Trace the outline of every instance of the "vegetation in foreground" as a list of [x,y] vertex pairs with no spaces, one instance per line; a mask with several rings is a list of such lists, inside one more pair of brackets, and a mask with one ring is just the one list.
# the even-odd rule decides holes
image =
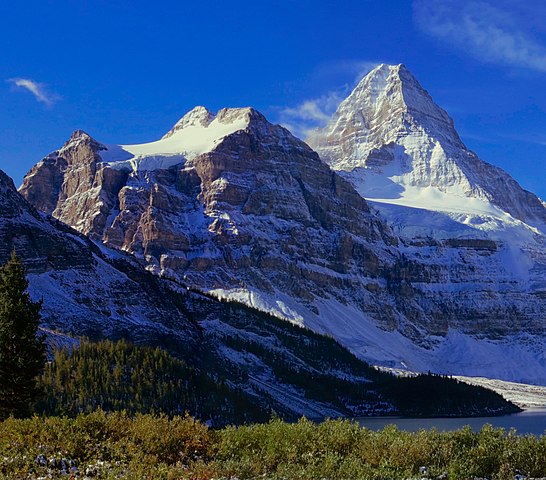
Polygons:
[[107,413],[97,411],[72,418],[60,417],[36,417],[21,420],[10,418],[0,423],[0,478],[61,478],[72,469],[72,476],[108,479],[257,479],[389,479],[432,478],[471,479],[476,478],[513,479],[517,470],[530,477],[546,476],[546,437],[524,436],[487,426],[475,434],[469,427],[453,432],[423,431],[412,433],[400,431],[392,426],[376,433],[346,420],[329,420],[319,424],[303,419],[291,425],[274,418],[268,423],[213,430],[188,416],[169,418],[163,415],[138,414],[134,417],[122,412]]

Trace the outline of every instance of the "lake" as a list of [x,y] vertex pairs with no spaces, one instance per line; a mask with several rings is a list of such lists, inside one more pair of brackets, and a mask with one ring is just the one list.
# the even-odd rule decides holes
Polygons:
[[527,434],[542,435],[546,429],[546,408],[531,408],[519,413],[497,417],[476,417],[454,418],[412,418],[390,417],[362,417],[354,419],[362,426],[372,430],[382,430],[386,425],[395,424],[399,429],[413,432],[423,429],[428,429],[435,428],[441,431],[447,431],[456,430],[468,425],[475,431],[479,431],[484,424],[490,424],[496,427],[502,427],[507,431],[512,428],[515,428],[519,434]]

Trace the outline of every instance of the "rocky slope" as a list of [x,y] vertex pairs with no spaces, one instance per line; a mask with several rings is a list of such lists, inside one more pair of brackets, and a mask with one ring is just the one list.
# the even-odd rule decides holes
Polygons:
[[[76,335],[84,335],[96,338],[126,338],[142,344],[158,345],[185,359],[199,373],[187,380],[189,389],[202,389],[211,382],[218,385],[209,404],[217,406],[213,413],[199,406],[191,413],[219,425],[236,422],[266,420],[273,410],[283,418],[294,420],[302,415],[318,419],[330,416],[417,412],[423,414],[442,414],[465,415],[512,412],[516,407],[493,394],[436,379],[438,386],[447,388],[441,399],[432,406],[423,401],[406,402],[396,379],[372,369],[334,341],[238,303],[222,301],[188,290],[180,285],[147,272],[132,256],[93,244],[89,239],[62,223],[37,211],[17,193],[11,180],[0,171],[0,263],[5,262],[14,247],[29,272],[30,292],[34,298],[43,298],[43,327],[53,344],[73,343]],[[453,389],[461,394],[457,402],[453,403]],[[201,383],[192,386],[192,378]]]
[[71,335],[84,335],[94,338],[108,336],[113,338],[126,337],[138,341],[144,338],[152,343],[161,343],[171,338],[183,339],[191,350],[200,336],[197,326],[179,309],[177,299],[151,275],[146,273],[131,257],[113,252],[105,253],[86,238],[57,220],[43,216],[19,195],[11,179],[0,171],[0,263],[6,262],[14,248],[22,259],[29,275],[29,292],[36,298],[43,298],[44,328],[59,329]]
[[[392,396],[379,394],[368,377],[371,370],[332,340],[294,327],[290,323],[264,319],[264,315],[238,304],[229,304],[195,293],[147,272],[132,256],[97,246],[84,236],[62,223],[35,210],[16,190],[10,178],[0,171],[0,265],[6,261],[14,248],[28,271],[29,291],[35,299],[43,299],[43,328],[53,345],[72,344],[79,335],[95,338],[125,338],[141,344],[158,345],[171,351],[214,381],[224,382],[224,388],[236,389],[236,397],[254,406],[253,412],[268,416],[273,409],[283,417],[292,419],[305,415],[312,418],[396,411]],[[311,389],[317,379],[336,385],[336,392],[327,396]],[[227,414],[215,420],[220,424],[231,421],[242,421]],[[497,408],[513,408],[501,401]],[[258,420],[249,412],[246,421]],[[331,350],[331,356],[324,356],[325,349]]]
[[[104,145],[78,130],[61,149],[41,160],[27,175],[20,191],[36,208],[61,220],[102,244],[134,254],[154,273],[221,298],[229,298],[332,335],[363,358],[388,366],[471,375],[496,376],[508,379],[546,382],[544,317],[546,293],[544,249],[539,229],[544,221],[543,204],[499,170],[483,162],[464,148],[450,120],[404,68],[382,66],[367,77],[341,106],[328,128],[309,141],[341,175],[332,172],[314,151],[283,128],[272,125],[254,109],[224,109],[214,115],[202,107],[190,111],[159,141],[137,145]],[[366,203],[370,190],[376,192],[373,201],[389,219],[390,226]],[[426,211],[415,201],[425,199]],[[504,355],[511,363],[498,363]]]

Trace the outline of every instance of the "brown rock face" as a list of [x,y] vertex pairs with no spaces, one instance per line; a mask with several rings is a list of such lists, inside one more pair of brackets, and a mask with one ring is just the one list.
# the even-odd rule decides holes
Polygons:
[[176,303],[176,295],[160,284],[158,279],[146,272],[131,258],[110,260],[88,239],[55,219],[47,218],[30,205],[16,190],[10,178],[0,171],[0,264],[6,262],[14,248],[22,260],[29,275],[29,290],[32,296],[43,301],[43,314],[44,326],[75,335],[124,337],[139,341],[144,337],[153,342],[171,336],[183,338],[189,349],[199,334],[196,328]]
[[82,233],[96,239],[101,238],[106,225],[107,218],[111,210],[116,208],[118,203],[117,195],[127,178],[126,172],[107,168],[101,163],[99,152],[105,148],[81,130],[77,130],[60,150],[47,156],[33,168],[25,178],[20,190],[21,194],[38,209],[55,217],[72,226]]
[[[251,109],[223,109],[216,116],[216,121],[226,124],[244,119],[246,127],[226,136],[211,150],[166,169],[131,171],[110,166],[100,159],[103,146],[82,132],[76,132],[63,148],[41,161],[26,177],[19,192],[39,208],[96,240],[143,257],[152,268],[197,288],[208,289],[249,288],[271,293],[280,292],[308,303],[317,297],[335,297],[344,303],[348,294],[362,308],[379,317],[384,316],[373,300],[371,291],[362,287],[362,282],[386,286],[384,281],[375,282],[393,260],[391,248],[397,241],[350,184],[329,169],[309,147],[281,127],[272,125],[259,113]],[[166,138],[183,128],[212,121],[212,116],[205,111],[189,121],[181,121]],[[49,183],[57,193],[56,199],[41,199]],[[391,317],[387,324],[397,323]]]

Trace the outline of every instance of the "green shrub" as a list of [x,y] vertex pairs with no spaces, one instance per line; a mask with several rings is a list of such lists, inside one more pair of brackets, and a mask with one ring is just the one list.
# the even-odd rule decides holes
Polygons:
[[376,433],[347,420],[327,420],[321,423],[314,423],[306,419],[290,424],[275,418],[264,424],[257,424],[213,430],[188,415],[171,417],[150,414],[106,413],[100,410],[73,418],[61,417],[37,417],[21,420],[10,418],[0,423],[0,478],[35,478],[47,474],[47,468],[35,463],[37,455],[74,460],[82,471],[88,465],[98,467],[97,478],[133,479],[138,478],[163,479],[272,479],[343,479],[390,480],[420,478],[419,467],[427,466],[429,478],[435,478],[447,472],[450,480],[460,480],[477,477],[501,480],[512,479],[517,469],[531,477],[546,476],[546,437],[522,436],[486,425],[480,432],[473,432],[469,427],[453,432],[440,432],[433,429],[411,433],[389,426]]

